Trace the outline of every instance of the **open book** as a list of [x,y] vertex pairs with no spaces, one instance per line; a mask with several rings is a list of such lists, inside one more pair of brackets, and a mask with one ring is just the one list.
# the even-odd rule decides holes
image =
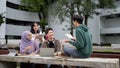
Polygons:
[[73,39],[73,36],[70,34],[65,34],[69,39]]

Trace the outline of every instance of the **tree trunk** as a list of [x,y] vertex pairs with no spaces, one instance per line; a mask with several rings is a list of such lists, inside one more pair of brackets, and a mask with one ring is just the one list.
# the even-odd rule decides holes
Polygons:
[[80,8],[81,0],[78,0],[77,5],[76,3],[77,7],[77,11],[80,16],[81,14]]
[[41,16],[42,17],[40,13],[38,13],[39,19],[40,20],[41,20]]
[[71,20],[71,28],[70,33],[73,37],[73,27],[72,18]]
[[43,31],[45,28],[45,24],[44,26],[45,22],[45,16],[42,16],[45,14],[41,13],[38,13],[39,18],[40,22],[39,24],[41,27]]
[[88,15],[85,15],[85,23],[86,27],[88,24],[87,23],[88,19]]
[[72,18],[74,14],[74,6],[72,5],[74,5],[71,1],[71,5],[70,8],[71,6],[70,10],[71,22],[71,31],[70,33],[73,37],[73,23]]

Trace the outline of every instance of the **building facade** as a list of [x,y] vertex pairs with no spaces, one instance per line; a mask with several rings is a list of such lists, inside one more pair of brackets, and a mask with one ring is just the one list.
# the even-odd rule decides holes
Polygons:
[[[38,22],[40,21],[37,13],[31,12],[27,11],[29,10],[24,9],[20,9],[21,4],[20,0],[0,0],[0,14],[2,14],[4,18],[4,23],[1,24],[0,29],[0,41],[6,43],[13,43],[13,42],[17,44],[20,42],[20,37],[22,32],[26,30],[30,30],[30,27],[33,22]],[[23,4],[22,7],[24,8]],[[17,42],[14,42],[15,41]]]
[[102,9],[98,10],[102,13],[101,14],[97,16],[95,15],[94,14],[93,19],[89,19],[88,24],[89,22],[89,27],[91,31],[93,34],[94,39],[94,43],[103,44],[107,44],[105,43],[110,44],[120,44],[119,40],[120,42],[120,0],[116,0],[115,4],[116,6],[116,8],[114,9]]

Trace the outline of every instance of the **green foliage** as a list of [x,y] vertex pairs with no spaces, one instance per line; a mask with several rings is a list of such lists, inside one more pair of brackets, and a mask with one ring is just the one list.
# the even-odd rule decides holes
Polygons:
[[71,17],[71,14],[75,14],[73,13],[75,12],[73,2],[70,0],[58,0],[58,1],[55,7],[56,13],[58,16],[58,17],[62,18],[67,17]]
[[44,6],[46,5],[44,1],[45,0],[22,0],[21,2],[26,6],[26,10],[27,9],[30,11],[36,12],[40,12],[40,11],[43,7]]
[[[55,6],[56,10],[55,9],[56,13],[62,22],[63,20],[64,22],[65,17],[72,19],[70,18],[75,14],[83,15],[85,19],[85,23],[87,26],[87,21],[90,16],[91,18],[93,14],[97,14],[95,15],[101,14],[95,10],[101,8],[107,8],[105,9],[111,8],[115,8],[114,1],[115,0],[97,0],[99,1],[95,0],[57,0],[57,5]],[[71,32],[73,32],[73,24],[71,20]]]
[[[45,22],[41,21],[40,23],[42,23],[42,24],[46,22],[47,22],[46,19],[47,19],[48,11],[49,6],[57,0],[21,0],[22,5],[26,6],[25,7],[24,9],[28,10],[32,12],[37,12],[40,19],[40,20],[44,20]],[[42,25],[43,27],[45,26],[43,25]]]
[[[115,0],[97,0],[99,1],[95,0],[58,0],[58,5],[62,5],[60,6],[58,6],[57,9],[57,14],[61,16],[59,17],[68,17],[69,16],[70,17],[76,13],[80,15],[82,14],[85,18],[85,16],[89,17],[92,17],[93,14],[98,14],[96,15],[101,14],[95,10],[101,8],[111,9],[109,8],[115,8],[115,3],[114,5]],[[85,19],[87,19],[86,17]]]
[[[83,15],[85,18],[85,23],[87,26],[87,21],[90,16],[91,18],[93,14],[97,14],[97,15],[100,13],[95,10],[101,8],[107,8],[105,9],[111,8],[115,8],[114,1],[115,0],[21,0],[22,4],[26,6],[25,9],[26,9],[33,12],[37,12],[39,14],[39,18],[45,21],[46,21],[48,13],[48,10],[49,6],[55,2],[57,2],[55,6],[54,5],[54,10],[55,10],[58,17],[60,17],[60,20],[63,21],[64,21],[64,18],[67,17],[71,18],[75,13],[80,14],[78,15]],[[71,22],[71,28],[73,25],[71,20]]]
[[81,4],[80,6],[82,7],[81,11],[81,15],[82,14],[85,16],[86,15],[90,16],[96,12],[95,10],[96,8],[96,3],[92,2],[94,1],[88,0],[84,0]]
[[41,28],[45,29],[45,25],[47,25],[47,22],[45,20],[41,20],[40,25]]
[[29,11],[41,13],[47,14],[48,10],[48,8],[51,4],[55,2],[55,0],[21,0],[21,3],[26,6],[24,7],[29,10]]
[[101,8],[115,8],[114,2],[116,1],[114,0],[99,0],[99,2],[98,7]]
[[4,22],[2,17],[0,15],[0,25]]
[[[102,8],[110,9],[111,8],[115,8],[114,1],[116,0],[57,0],[57,3],[55,7],[56,9],[56,13],[62,22],[63,20],[64,22],[65,17],[72,19],[70,18],[75,14],[83,15],[85,19],[85,25],[87,25],[87,21],[90,16],[91,18],[93,14],[97,14],[96,15],[100,14],[100,12],[96,11],[97,9]],[[71,20],[71,32],[73,32],[73,26],[72,28],[73,24]]]

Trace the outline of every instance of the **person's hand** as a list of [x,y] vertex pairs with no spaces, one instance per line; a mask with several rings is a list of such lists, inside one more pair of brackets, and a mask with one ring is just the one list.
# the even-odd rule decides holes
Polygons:
[[67,40],[63,40],[63,43],[68,43],[70,41],[66,39]]
[[35,55],[37,53],[33,52],[29,55]]
[[57,52],[53,54],[55,55],[53,56],[62,56],[62,52]]
[[40,37],[39,39],[42,43],[43,41],[43,37]]
[[72,38],[71,40],[76,41],[76,38]]
[[39,34],[35,34],[35,39],[37,39]]
[[57,56],[59,54],[55,53],[54,52],[54,56]]
[[24,49],[29,50],[33,48],[30,44],[29,46]]

